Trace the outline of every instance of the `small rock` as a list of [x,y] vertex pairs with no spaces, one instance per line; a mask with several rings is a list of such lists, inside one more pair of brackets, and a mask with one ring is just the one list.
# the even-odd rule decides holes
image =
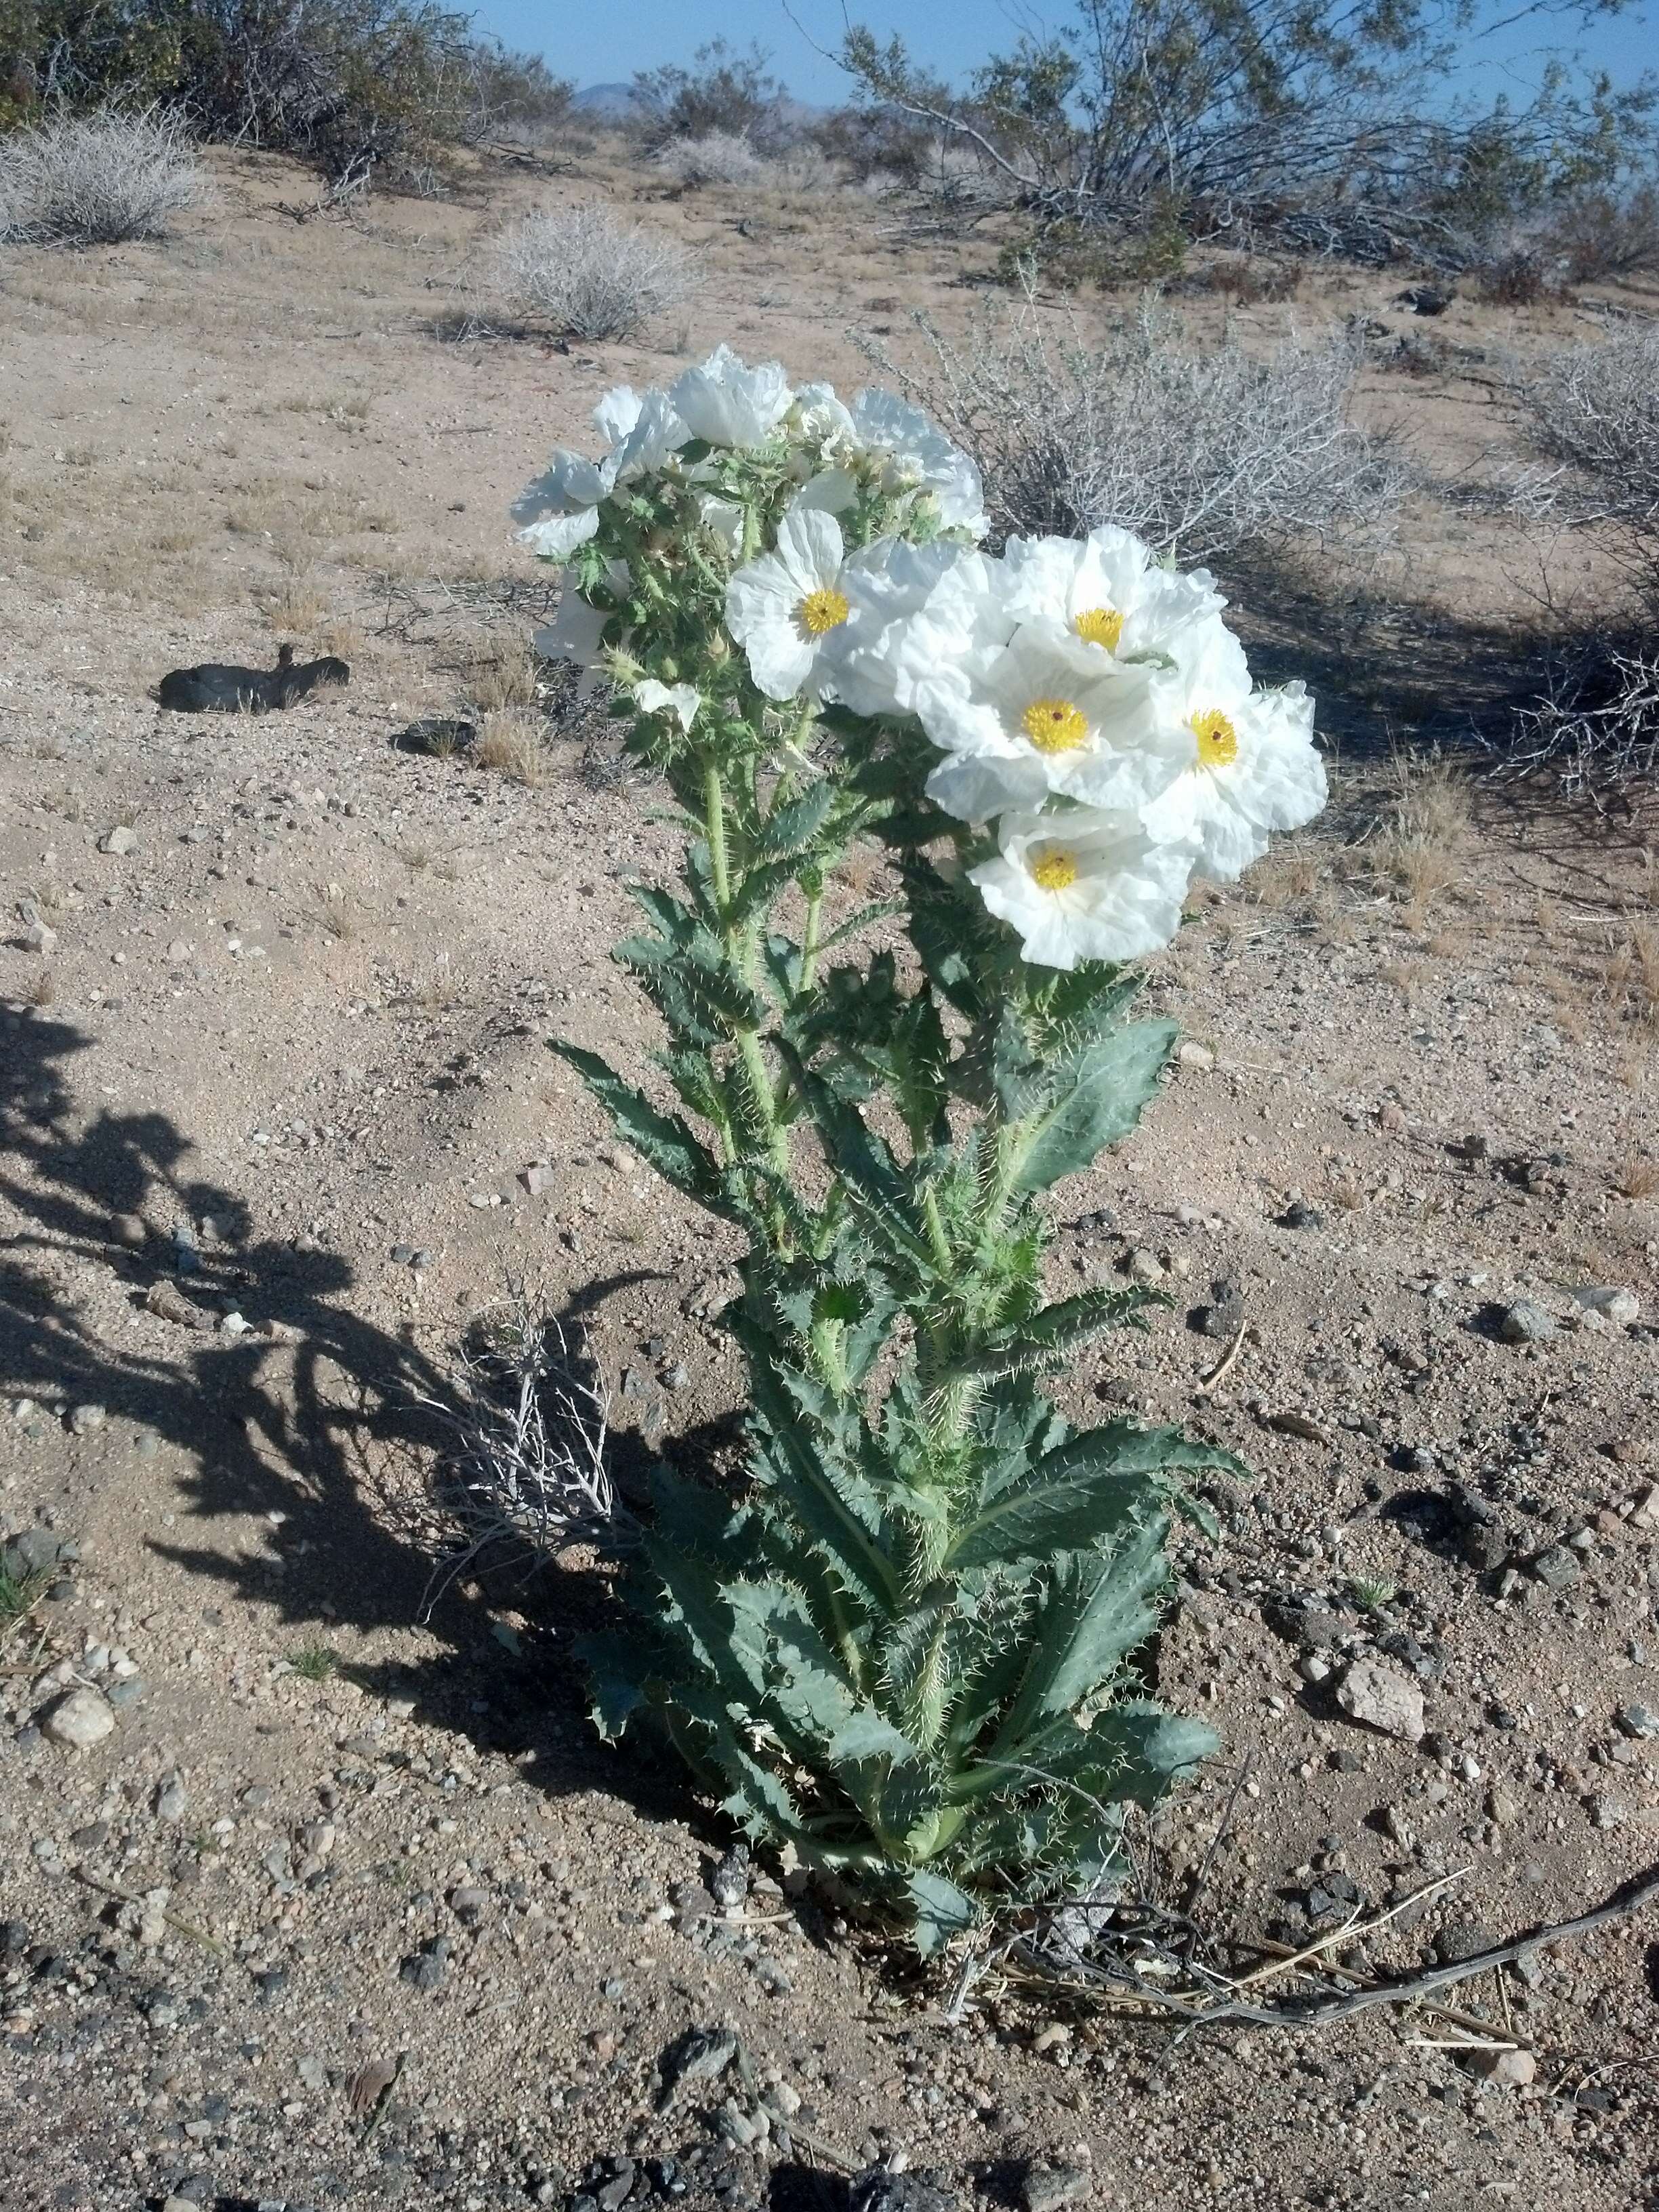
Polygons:
[[179,1776],[174,1774],[165,1778],[158,1791],[155,1807],[158,1818],[174,1823],[183,1819],[189,1808],[188,1795]]
[[1530,1572],[1537,1581],[1552,1589],[1559,1589],[1566,1587],[1579,1578],[1583,1571],[1582,1561],[1574,1551],[1565,1545],[1556,1544],[1548,1547],[1536,1555],[1530,1564]]
[[449,1902],[452,1910],[465,1926],[476,1927],[480,1924],[489,1907],[490,1893],[481,1887],[456,1887],[450,1894]]
[[85,1403],[77,1406],[72,1410],[69,1418],[69,1425],[72,1433],[77,1437],[90,1435],[104,1426],[106,1418],[106,1409],[97,1403]]
[[739,1838],[714,1867],[709,1878],[709,1887],[717,1905],[726,1914],[740,1911],[748,1896],[750,1875],[749,1846]]
[[871,2166],[854,2177],[848,2186],[848,2212],[955,2212],[957,2199],[937,2172],[927,2170],[895,2172],[884,2164]]
[[738,2037],[732,2030],[690,2028],[665,2051],[660,2063],[661,2088],[657,2105],[659,2113],[667,2113],[680,2101],[684,2094],[699,2083],[717,2081],[738,2057]]
[[1084,2201],[1091,2192],[1092,2177],[1088,2168],[1069,2165],[1040,2165],[1033,2162],[1020,2179],[1021,2198],[1028,2212],[1059,2212],[1060,2208]]
[[442,1987],[448,1978],[448,1960],[451,1948],[448,1938],[436,1937],[419,1952],[405,1958],[400,1965],[399,1976],[404,1983],[422,1992],[430,1993]]
[[1434,1938],[1437,1960],[1443,1965],[1463,1963],[1498,1947],[1498,1939],[1490,1929],[1478,1923],[1460,1920],[1449,1923]]
[[1530,2050],[1516,2049],[1482,2051],[1477,2054],[1474,2061],[1476,2070],[1486,2079],[1496,2086],[1514,2088],[1529,2087],[1536,2077],[1536,2060]]
[[1659,1736],[1659,1717],[1644,1705],[1633,1702],[1620,1706],[1614,1716],[1618,1727],[1628,1736],[1639,1739]]
[[532,1198],[542,1196],[553,1188],[553,1170],[545,1162],[532,1162],[520,1171],[519,1180]]
[[1146,1247],[1135,1247],[1130,1250],[1123,1264],[1125,1271],[1132,1280],[1145,1286],[1155,1285],[1164,1279],[1165,1270],[1157,1255]]
[[1554,1319],[1533,1300],[1521,1299],[1504,1309],[1499,1320],[1499,1332],[1505,1341],[1517,1345],[1547,1341],[1557,1334],[1557,1327]]
[[1571,1292],[1575,1302],[1585,1314],[1594,1313],[1599,1315],[1612,1326],[1623,1328],[1634,1325],[1639,1317],[1640,1305],[1637,1294],[1627,1286],[1582,1287]]
[[1296,1231],[1310,1231],[1322,1228],[1326,1220],[1322,1212],[1298,1199],[1292,1202],[1279,1218],[1280,1225]]
[[1179,1046],[1177,1059],[1180,1065],[1194,1072],[1206,1073],[1213,1071],[1216,1065],[1216,1054],[1211,1047],[1193,1040],[1187,1040]]
[[98,843],[98,851],[104,854],[119,857],[130,854],[137,848],[137,839],[134,831],[125,824],[118,824],[106,832]]
[[41,1724],[44,1734],[53,1741],[67,1748],[87,1749],[101,1741],[116,1729],[115,1714],[103,1695],[88,1688],[77,1688],[58,1699],[44,1717]]
[[1369,1660],[1358,1660],[1350,1664],[1336,1692],[1339,1705],[1351,1717],[1384,1734],[1413,1743],[1421,1740],[1425,1726],[1423,1693],[1409,1677]]

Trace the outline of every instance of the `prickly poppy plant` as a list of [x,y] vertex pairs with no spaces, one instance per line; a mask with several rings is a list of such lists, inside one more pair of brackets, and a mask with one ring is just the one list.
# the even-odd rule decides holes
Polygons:
[[[1123,1420],[1075,1431],[1042,1387],[1104,1329],[1136,1322],[1152,1294],[1125,1285],[1044,1297],[1048,1192],[1134,1127],[1174,1048],[1173,1024],[1135,1017],[1136,963],[1170,941],[1194,873],[1231,878],[1324,803],[1306,692],[1257,689],[1208,574],[1177,573],[1125,531],[1012,542],[991,556],[976,470],[921,413],[888,393],[790,386],[779,363],[748,368],[723,347],[665,392],[612,391],[596,410],[603,459],[561,452],[514,508],[523,542],[565,571],[560,619],[538,642],[612,688],[634,750],[663,774],[685,831],[682,880],[635,890],[645,926],[616,950],[660,1016],[665,1105],[574,1044],[559,1045],[625,1139],[686,1198],[738,1232],[742,1290],[722,1316],[748,1360],[749,1483],[737,1498],[660,1469],[623,1626],[586,1644],[600,1729],[655,1727],[750,1836],[849,1882],[933,1949],[993,1906],[1073,1894],[1111,1875],[1128,1806],[1149,1805],[1215,1746],[1211,1730],[1147,1700],[1133,1659],[1159,1620],[1172,1516],[1203,1515],[1183,1486],[1233,1464],[1218,1449]],[[843,914],[848,854],[882,845],[896,895]]]

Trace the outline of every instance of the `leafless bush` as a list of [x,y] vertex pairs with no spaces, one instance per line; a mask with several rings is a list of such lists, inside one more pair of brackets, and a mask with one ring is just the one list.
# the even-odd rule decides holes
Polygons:
[[1569,282],[1581,283],[1601,283],[1659,272],[1659,188],[1650,183],[1620,198],[1606,192],[1587,192],[1571,201],[1553,217],[1543,236],[1548,250],[1563,262]]
[[505,1299],[476,1315],[451,1372],[447,1396],[421,1399],[449,1427],[454,1442],[446,1456],[447,1501],[462,1525],[464,1545],[447,1564],[447,1580],[487,1548],[541,1560],[571,1540],[606,1540],[615,1534],[617,1513],[607,1460],[608,1405],[602,1389],[586,1380],[557,1322],[544,1313],[522,1285],[512,1285]]
[[930,374],[904,381],[980,463],[994,519],[1003,532],[1080,533],[1107,521],[1129,527],[1188,562],[1218,559],[1249,546],[1301,538],[1340,538],[1346,550],[1376,549],[1388,540],[1408,479],[1395,442],[1356,428],[1348,410],[1364,357],[1362,344],[1346,333],[1314,343],[1288,342],[1266,361],[1250,357],[1231,335],[1208,352],[1190,349],[1178,319],[1155,305],[1097,349],[1084,343],[1073,324],[1056,340],[1040,318],[1028,284],[1024,307],[978,323],[963,350],[919,317],[935,357]]
[[80,117],[62,118],[0,139],[0,238],[18,243],[110,244],[162,236],[171,219],[197,204],[204,195],[204,180],[187,137],[176,123],[106,111]]
[[682,187],[693,189],[709,184],[732,185],[760,182],[767,167],[745,136],[714,129],[699,137],[674,138],[665,143],[653,156],[653,167]]
[[695,290],[699,276],[689,256],[669,239],[640,226],[627,226],[596,203],[526,216],[505,234],[498,249],[495,274],[500,286],[514,306],[562,332],[594,341],[629,337],[653,317],[682,302]]
[[1564,349],[1510,371],[1510,386],[1527,415],[1533,439],[1546,456],[1565,464],[1586,480],[1588,519],[1613,523],[1659,556],[1659,327],[1647,325],[1620,331],[1603,342]]
[[1504,749],[1498,772],[1509,775],[1541,773],[1553,778],[1571,795],[1586,798],[1596,805],[1659,769],[1659,647],[1637,636],[1599,628],[1557,650],[1539,699],[1519,713],[1517,733]]

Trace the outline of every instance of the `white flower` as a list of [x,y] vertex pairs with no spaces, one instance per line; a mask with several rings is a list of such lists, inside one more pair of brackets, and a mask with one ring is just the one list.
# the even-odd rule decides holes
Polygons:
[[702,703],[701,695],[693,684],[666,685],[655,679],[646,678],[634,685],[634,696],[641,711],[649,714],[672,711],[684,732],[689,732]]
[[[573,577],[567,571],[554,621],[536,629],[532,640],[533,651],[544,660],[570,660],[583,672],[577,697],[585,699],[603,690],[609,681],[608,660],[602,642],[602,633],[611,614],[593,606],[581,596]],[[629,579],[627,563],[614,559],[607,564],[605,583],[614,596],[625,592]]]
[[628,385],[611,388],[592,410],[592,421],[610,449],[613,449],[634,429],[640,417],[643,404],[641,395]]
[[811,683],[823,640],[848,619],[851,602],[842,586],[844,549],[840,528],[831,515],[817,511],[786,514],[778,527],[775,550],[738,570],[727,583],[726,620],[732,636],[744,647],[754,683],[768,696],[780,700],[793,698]]
[[[670,394],[653,389],[643,397],[635,417],[606,459],[614,483],[625,482],[636,476],[659,471],[670,457],[696,434],[681,417]],[[625,386],[606,397],[615,401]]]
[[1153,836],[1188,842],[1197,848],[1200,872],[1223,880],[1234,880],[1267,849],[1271,832],[1297,829],[1318,815],[1328,799],[1325,770],[1313,742],[1313,701],[1299,681],[1276,691],[1253,689],[1243,650],[1218,620],[1176,669],[1153,678],[1151,695],[1164,741],[1172,739],[1181,750],[1181,772],[1141,811]]
[[711,494],[701,494],[698,498],[699,516],[704,526],[732,557],[741,555],[744,539],[745,514],[744,507],[738,503]]
[[993,626],[976,641],[965,635],[954,658],[936,657],[937,675],[917,690],[916,709],[928,735],[947,755],[928,778],[927,793],[944,810],[968,821],[984,821],[1008,809],[1034,811],[1049,793],[1063,794],[1087,805],[1133,811],[1155,796],[1180,773],[1186,752],[1180,737],[1165,731],[1152,710],[1148,672],[1115,659],[1063,628],[1030,622],[999,646]]
[[918,545],[890,537],[874,542],[842,566],[837,584],[848,605],[846,620],[823,636],[817,668],[821,684],[855,713],[869,716],[901,714],[913,710],[920,690],[937,675],[936,651],[941,638],[954,635],[963,593],[959,585],[952,599],[945,581],[960,565],[982,566],[982,557],[948,541]]
[[1191,848],[1153,838],[1133,813],[1079,808],[1046,815],[1010,814],[1000,824],[999,856],[968,872],[989,910],[1020,933],[1024,958],[1034,964],[1069,970],[1081,959],[1121,963],[1146,957],[1169,944],[1177,930],[1193,856]]
[[1108,655],[1177,653],[1190,627],[1218,612],[1225,603],[1207,572],[1174,573],[1158,564],[1146,543],[1126,529],[1103,525],[1080,540],[1054,537],[1010,539],[1002,556],[1006,575],[1006,607],[1017,620],[1055,623]]
[[855,478],[846,470],[837,465],[812,476],[790,500],[790,512],[816,509],[833,514],[844,512],[856,502],[860,492]]
[[853,441],[864,453],[884,459],[886,488],[896,490],[913,484],[931,494],[939,507],[941,527],[963,529],[977,539],[989,528],[979,472],[972,460],[951,442],[925,413],[884,390],[867,389],[856,395],[851,412]]
[[599,504],[609,497],[617,482],[658,469],[691,434],[675,413],[666,394],[653,390],[642,397],[624,385],[608,391],[594,410],[593,422],[612,445],[604,459],[597,463],[567,448],[556,449],[547,471],[527,486],[511,507],[520,540],[541,558],[563,562],[599,531]]
[[516,532],[517,538],[539,557],[562,563],[568,562],[580,546],[597,534],[599,520],[598,505],[588,505],[569,513],[553,513]]
[[602,635],[608,616],[582,599],[572,582],[567,581],[553,622],[537,629],[532,639],[534,652],[544,660],[570,660],[582,671],[577,697],[584,699],[601,692],[608,678],[602,648]]
[[854,418],[829,383],[812,383],[796,387],[790,418],[790,428],[802,442],[827,447],[854,439]]
[[765,443],[790,407],[793,398],[781,364],[775,360],[750,368],[723,343],[703,363],[682,374],[667,396],[691,436],[723,447],[751,448]]

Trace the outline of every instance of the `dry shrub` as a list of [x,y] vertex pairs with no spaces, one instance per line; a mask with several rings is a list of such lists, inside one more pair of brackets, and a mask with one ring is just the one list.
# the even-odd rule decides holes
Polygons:
[[470,711],[478,714],[536,708],[538,698],[539,667],[529,640],[515,631],[507,631],[490,637],[468,674],[465,702]]
[[1536,242],[1516,246],[1495,257],[1479,270],[1474,285],[1475,295],[1486,304],[1514,307],[1530,307],[1548,297],[1559,295],[1561,270],[1554,257]]
[[1509,373],[1510,389],[1521,404],[1534,444],[1563,471],[1542,482],[1523,479],[1516,498],[1537,520],[1553,512],[1605,526],[1630,570],[1636,588],[1631,610],[1603,610],[1553,652],[1540,694],[1518,716],[1516,733],[1500,765],[1508,771],[1547,771],[1569,790],[1596,800],[1659,766],[1659,649],[1654,632],[1659,616],[1659,325],[1624,329],[1601,343],[1564,348]]
[[614,1538],[618,1512],[609,1468],[607,1400],[579,1345],[569,1345],[560,1325],[521,1285],[514,1284],[506,1298],[472,1317],[442,1395],[420,1401],[444,1420],[452,1439],[444,1463],[446,1501],[459,1519],[464,1541],[437,1577],[441,1586],[488,1550],[504,1565],[514,1557],[537,1563],[574,1540],[605,1544]]
[[495,272],[498,285],[514,307],[557,331],[593,342],[635,336],[647,321],[690,297],[700,279],[690,256],[673,241],[640,225],[626,225],[597,203],[526,216],[505,234],[497,250]]
[[1620,198],[1600,191],[1583,194],[1568,203],[1553,219],[1544,237],[1547,249],[1562,263],[1570,283],[1602,283],[1659,272],[1659,189],[1649,183]]
[[60,118],[0,138],[0,238],[13,243],[112,244],[163,237],[172,218],[197,205],[205,195],[205,181],[186,136],[176,121],[108,112]]
[[481,717],[477,757],[480,763],[530,787],[537,787],[545,780],[546,766],[544,724],[540,716],[525,708],[505,708],[487,712]]
[[1394,442],[1355,427],[1348,411],[1364,361],[1363,343],[1340,332],[1315,344],[1287,341],[1267,361],[1249,356],[1231,332],[1208,351],[1193,349],[1178,319],[1154,304],[1097,347],[1085,343],[1069,319],[1055,337],[1037,310],[1028,276],[1023,307],[978,320],[961,350],[923,316],[917,319],[935,356],[931,371],[916,379],[892,370],[980,463],[994,520],[1003,532],[1081,534],[1104,522],[1124,526],[1192,564],[1278,541],[1340,537],[1350,550],[1382,546],[1390,534],[1408,478]]
[[1391,765],[1391,791],[1386,825],[1372,848],[1372,870],[1401,899],[1406,926],[1419,933],[1425,927],[1436,900],[1462,877],[1472,813],[1472,796],[1467,775],[1438,754],[1423,759],[1397,754]]
[[767,165],[745,137],[725,131],[711,131],[698,138],[671,138],[652,156],[654,167],[682,188],[693,189],[708,185],[737,185],[760,183],[767,174]]
[[1542,452],[1590,480],[1592,517],[1618,524],[1640,539],[1659,544],[1659,326],[1646,324],[1620,331],[1602,342],[1561,349],[1510,373],[1510,388],[1523,409],[1534,440]]

